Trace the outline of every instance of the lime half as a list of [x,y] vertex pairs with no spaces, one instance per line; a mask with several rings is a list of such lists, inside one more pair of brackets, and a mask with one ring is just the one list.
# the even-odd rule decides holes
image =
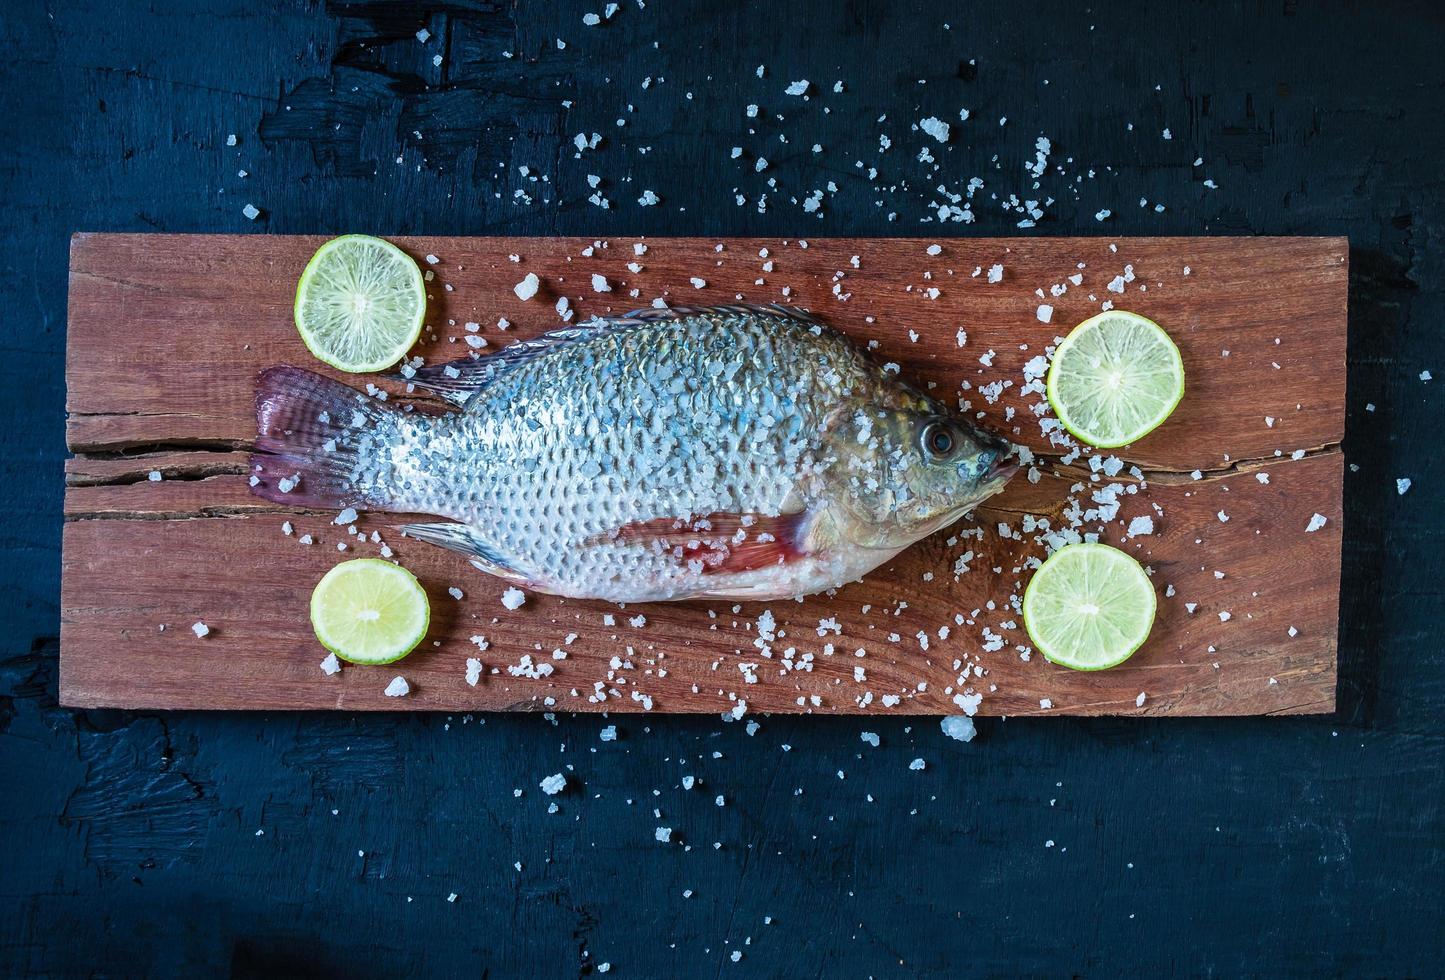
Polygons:
[[1057,348],[1047,377],[1047,396],[1058,418],[1073,436],[1093,446],[1107,448],[1123,446],[1146,435],[1167,419],[1184,395],[1184,370],[1179,350],[1162,328],[1144,316],[1121,310],[1110,310],[1086,320],[1076,326]]
[[354,663],[371,665],[391,663],[407,655],[425,636],[429,623],[429,601],[415,576],[404,568],[379,559],[356,559],[336,565],[320,580],[311,597],[310,614],[313,630],[322,644],[340,658]]
[[1081,543],[1065,546],[1049,557],[1029,581],[1023,600],[1023,618],[1031,640],[1050,662],[1087,672],[1116,666],[1130,657],[1147,638],[1154,620],[1157,601],[1153,587],[1139,563],[1125,553],[1106,544]]
[[312,256],[298,283],[294,308],[295,321],[303,341],[316,357],[331,366],[352,373],[379,371],[399,361],[419,338],[425,313],[426,297],[423,276],[415,261],[395,245],[368,235],[346,235],[327,242]]

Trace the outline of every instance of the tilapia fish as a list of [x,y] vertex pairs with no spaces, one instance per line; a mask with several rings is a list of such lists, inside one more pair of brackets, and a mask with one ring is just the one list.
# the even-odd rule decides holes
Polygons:
[[918,540],[951,523],[1002,487],[1017,468],[1004,462],[1009,444],[972,426],[959,413],[902,382],[808,312],[786,307],[728,306],[647,310],[553,332],[491,356],[420,368],[409,380],[446,398],[461,410],[440,416],[407,411],[309,371],[283,365],[261,373],[256,403],[259,435],[252,465],[253,491],[270,500],[302,506],[377,509],[438,515],[461,523],[407,524],[405,534],[463,553],[477,568],[518,585],[565,596],[639,602],[700,597],[764,599],[811,594],[858,578]]

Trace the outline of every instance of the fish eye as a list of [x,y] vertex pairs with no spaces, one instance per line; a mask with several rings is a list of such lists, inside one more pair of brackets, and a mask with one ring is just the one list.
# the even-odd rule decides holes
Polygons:
[[929,455],[935,458],[946,458],[953,450],[956,443],[955,437],[947,424],[940,422],[932,422],[925,428],[922,437],[922,444]]

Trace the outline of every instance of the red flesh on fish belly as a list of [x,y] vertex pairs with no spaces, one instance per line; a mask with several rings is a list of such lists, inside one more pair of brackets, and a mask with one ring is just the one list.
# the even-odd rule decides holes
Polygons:
[[704,574],[739,573],[794,561],[806,554],[798,538],[806,515],[802,512],[775,516],[715,512],[701,517],[686,519],[661,518],[629,523],[617,529],[614,536],[618,541],[657,542],[662,549],[671,550],[681,565],[700,560]]

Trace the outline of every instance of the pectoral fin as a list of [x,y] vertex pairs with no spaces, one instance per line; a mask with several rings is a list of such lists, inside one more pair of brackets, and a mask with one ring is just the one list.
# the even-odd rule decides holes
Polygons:
[[661,518],[622,525],[613,535],[617,540],[650,543],[670,552],[680,563],[701,562],[704,574],[739,573],[791,562],[807,554],[802,535],[807,516],[806,512],[778,515],[744,514],[716,512],[701,517],[681,519]]

